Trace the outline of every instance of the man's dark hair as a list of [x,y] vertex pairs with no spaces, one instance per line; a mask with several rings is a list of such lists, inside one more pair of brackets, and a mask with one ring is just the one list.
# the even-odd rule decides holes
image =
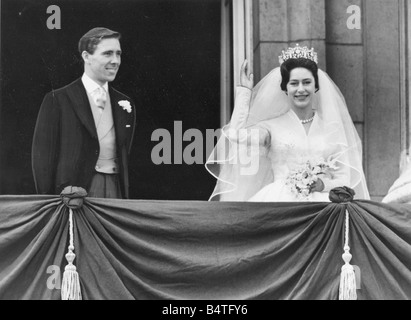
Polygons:
[[121,34],[118,32],[102,27],[97,27],[90,30],[80,38],[78,45],[78,49],[81,56],[83,51],[87,51],[90,54],[94,54],[95,50],[98,45],[103,39],[114,38],[120,40]]
[[281,89],[286,92],[287,90],[287,85],[290,79],[290,74],[293,69],[298,68],[304,68],[308,69],[312,73],[315,80],[315,87],[317,92],[319,90],[318,71],[318,67],[316,63],[310,59],[300,58],[295,59],[291,58],[282,63],[281,67],[280,67],[282,79],[281,85]]

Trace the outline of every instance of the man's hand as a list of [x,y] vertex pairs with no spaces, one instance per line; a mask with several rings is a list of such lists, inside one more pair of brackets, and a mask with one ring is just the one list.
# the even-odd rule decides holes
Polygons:
[[324,189],[325,188],[324,183],[319,177],[318,180],[311,185],[310,190],[311,194],[313,192],[322,192]]
[[254,85],[253,74],[249,74],[248,62],[246,59],[241,66],[240,75],[240,85],[247,88],[252,89]]

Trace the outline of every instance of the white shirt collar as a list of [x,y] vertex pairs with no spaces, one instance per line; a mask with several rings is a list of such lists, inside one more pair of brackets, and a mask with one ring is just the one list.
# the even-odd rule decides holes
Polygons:
[[[91,94],[93,92],[99,87],[102,87],[98,84],[93,80],[85,73],[84,73],[81,79],[85,88],[87,92],[87,93]],[[108,91],[108,84],[107,82],[102,86],[105,90],[107,93]]]

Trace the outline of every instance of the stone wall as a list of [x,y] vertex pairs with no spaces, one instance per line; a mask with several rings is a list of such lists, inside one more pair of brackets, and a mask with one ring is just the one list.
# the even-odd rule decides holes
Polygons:
[[254,72],[257,80],[261,78],[265,75],[272,69],[278,66],[278,58],[280,51],[296,43],[315,48],[319,55],[319,65],[324,70],[326,65],[325,40],[325,0],[299,0],[295,1],[279,0],[254,0],[253,4],[254,20]]

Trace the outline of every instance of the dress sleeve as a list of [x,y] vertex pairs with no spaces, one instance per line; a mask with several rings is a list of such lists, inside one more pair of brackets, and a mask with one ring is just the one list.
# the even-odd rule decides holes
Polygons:
[[236,89],[235,105],[234,108],[230,123],[230,127],[237,130],[241,128],[245,127],[248,116],[249,110],[250,101],[252,92],[251,90],[245,87],[238,86]]
[[252,92],[253,91],[245,87],[239,86],[236,89],[236,93],[235,104],[231,119],[229,125],[226,127],[225,132],[227,136],[231,141],[240,142],[251,144],[258,144],[262,146],[266,145],[270,137],[269,133],[267,129],[258,125],[246,126],[249,113],[250,103]]

